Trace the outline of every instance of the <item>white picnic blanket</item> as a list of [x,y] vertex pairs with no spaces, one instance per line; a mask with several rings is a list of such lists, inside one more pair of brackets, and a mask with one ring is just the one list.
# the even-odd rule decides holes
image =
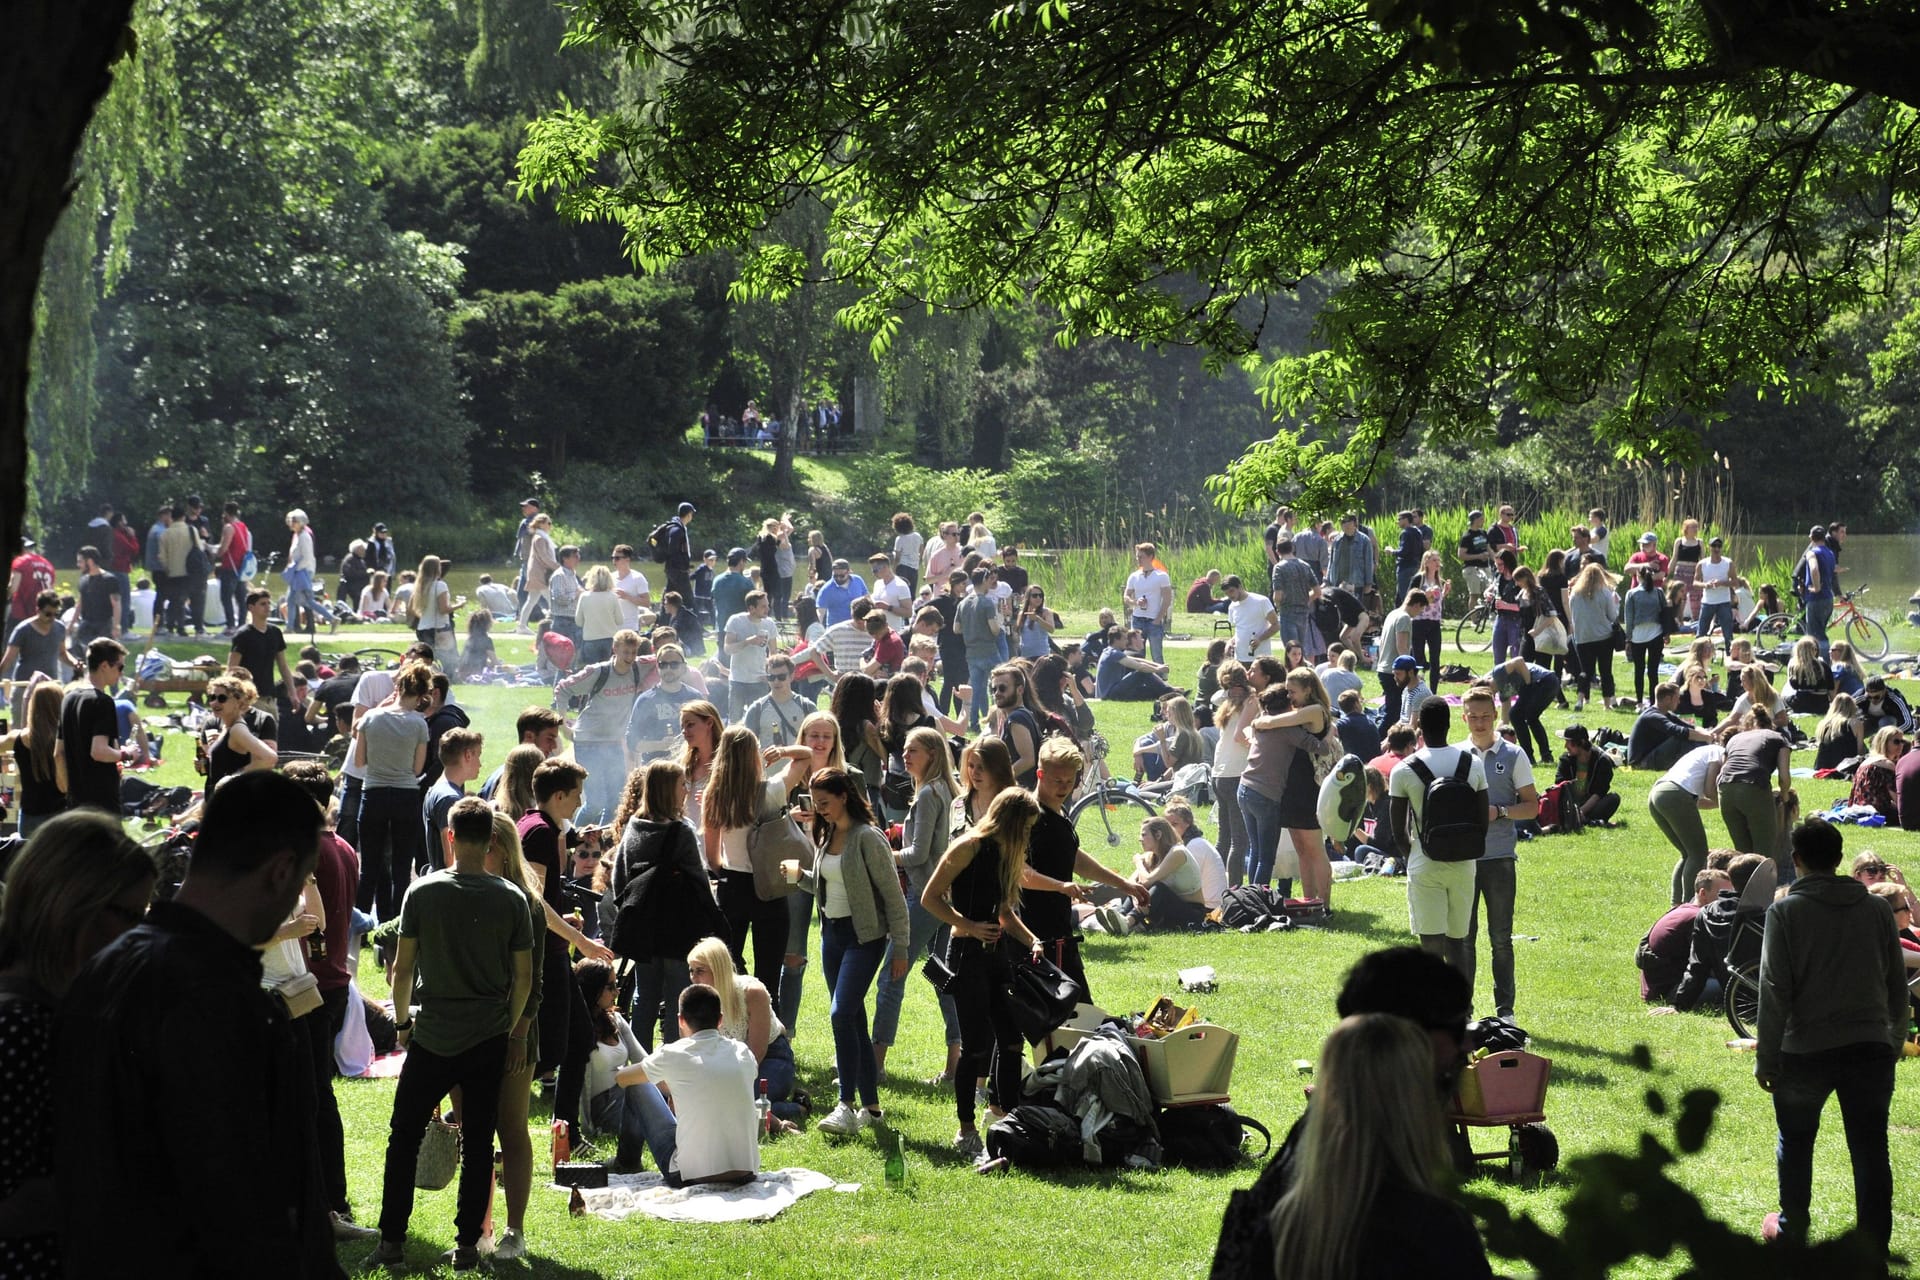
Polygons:
[[[637,1213],[668,1221],[712,1223],[771,1220],[807,1194],[828,1189],[848,1193],[860,1190],[860,1184],[839,1184],[825,1174],[802,1168],[762,1171],[753,1182],[737,1187],[701,1185],[676,1189],[667,1187],[658,1172],[610,1175],[608,1187],[580,1190],[587,1214],[609,1221],[618,1221]],[[572,1189],[555,1185],[554,1189],[570,1195]]]

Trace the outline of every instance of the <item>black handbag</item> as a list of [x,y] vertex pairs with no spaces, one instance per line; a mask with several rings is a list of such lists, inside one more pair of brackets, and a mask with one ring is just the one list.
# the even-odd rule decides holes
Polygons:
[[1037,960],[1009,937],[1002,936],[1001,945],[1008,972],[1007,984],[1003,990],[1016,1026],[1029,1043],[1038,1044],[1072,1015],[1079,999],[1078,984],[1053,962],[1043,958]]
[[948,994],[957,980],[956,972],[949,966],[944,957],[930,950],[922,966],[921,972],[939,994]]

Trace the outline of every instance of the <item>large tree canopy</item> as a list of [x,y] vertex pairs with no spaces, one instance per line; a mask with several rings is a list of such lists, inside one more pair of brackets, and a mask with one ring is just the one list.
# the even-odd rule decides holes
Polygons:
[[1358,490],[1409,431],[1457,444],[1491,441],[1501,414],[1601,402],[1593,430],[1620,457],[1690,458],[1733,387],[1797,389],[1823,377],[1826,316],[1890,293],[1907,257],[1920,28],[1909,4],[1718,0],[1219,0],[1203,5],[1147,0],[576,0],[570,41],[618,51],[650,72],[648,99],[604,113],[562,107],[535,124],[521,162],[523,190],[556,190],[564,214],[620,225],[630,254],[645,269],[725,247],[747,254],[738,289],[778,294],[802,286],[808,259],[777,234],[783,213],[815,200],[827,211],[822,275],[857,291],[839,318],[885,343],[908,310],[1038,302],[1067,341],[1092,334],[1204,346],[1218,361],[1257,361],[1263,323],[1278,300],[1314,280],[1335,285],[1308,344],[1259,367],[1282,429],[1230,467],[1221,495],[1238,508],[1295,485],[1307,506],[1327,506]]

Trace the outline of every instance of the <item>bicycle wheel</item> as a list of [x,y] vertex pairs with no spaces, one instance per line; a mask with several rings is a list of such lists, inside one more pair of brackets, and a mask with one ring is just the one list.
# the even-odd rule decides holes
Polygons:
[[[1117,787],[1110,787],[1083,797],[1067,812],[1079,838],[1081,848],[1109,866],[1124,869],[1130,866],[1130,852],[1137,846],[1139,822],[1157,815],[1157,811],[1142,795]],[[1116,857],[1114,850],[1126,850]]]
[[1492,646],[1492,624],[1493,610],[1481,604],[1469,611],[1457,624],[1454,638],[1456,646],[1463,652],[1475,653],[1489,651]]
[[1792,615],[1785,613],[1776,613],[1761,619],[1755,626],[1755,642],[1756,648],[1768,647],[1781,641],[1789,635],[1798,635],[1802,629]]
[[1728,965],[1724,999],[1724,1005],[1728,1020],[1736,1036],[1743,1039],[1753,1038],[1756,1029],[1760,995],[1759,978],[1759,965],[1757,961],[1740,966]]
[[1890,650],[1890,640],[1884,627],[1876,621],[1856,611],[1847,620],[1844,632],[1846,639],[1853,647],[1858,657],[1875,662],[1885,657]]
[[385,670],[389,667],[398,663],[406,656],[402,650],[380,647],[370,647],[354,650],[353,656],[357,658],[365,670]]

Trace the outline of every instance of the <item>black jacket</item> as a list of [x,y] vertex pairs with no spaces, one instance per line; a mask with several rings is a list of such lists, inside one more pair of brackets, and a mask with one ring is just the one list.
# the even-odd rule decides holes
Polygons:
[[625,958],[638,960],[653,958],[683,959],[702,938],[725,935],[725,922],[709,888],[707,870],[699,854],[692,828],[682,821],[659,822],[635,816],[629,820],[616,853],[603,906],[603,923],[612,946]]
[[1722,891],[1716,900],[1702,908],[1693,928],[1686,968],[1672,994],[1672,1006],[1686,1012],[1698,1006],[1710,979],[1725,979],[1727,961],[1748,962],[1758,960],[1760,935],[1757,928],[1747,934],[1737,955],[1728,954],[1740,920],[1737,894],[1730,889]]
[[[1583,802],[1593,796],[1610,794],[1615,770],[1613,759],[1604,751],[1595,749],[1590,763],[1587,792],[1578,798]],[[1571,753],[1561,755],[1557,763],[1555,782],[1571,782],[1576,778],[1577,763]]]
[[315,1148],[312,1086],[283,1003],[261,988],[261,958],[191,907],[156,903],[144,923],[113,943],[87,965],[66,996],[59,1025],[56,1078],[70,1104],[56,1157],[67,1273],[81,1276],[216,1277],[339,1277]]

